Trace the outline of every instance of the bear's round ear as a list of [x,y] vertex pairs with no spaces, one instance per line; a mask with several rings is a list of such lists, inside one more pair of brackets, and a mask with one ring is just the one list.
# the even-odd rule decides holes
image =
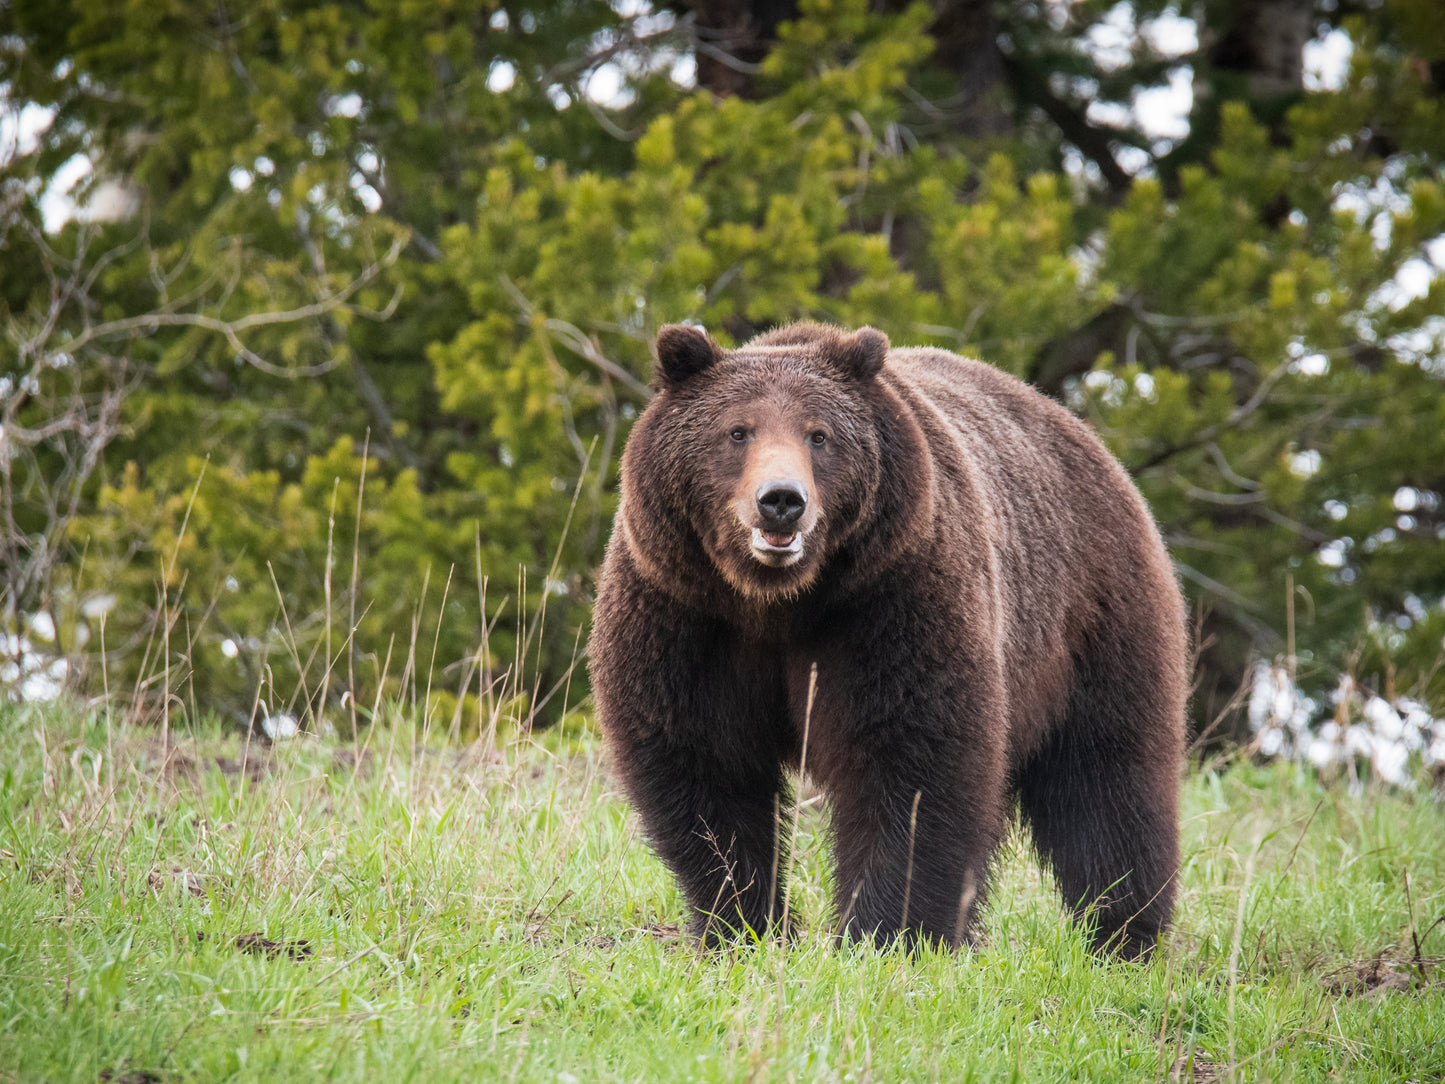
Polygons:
[[890,345],[885,334],[871,327],[866,326],[841,340],[838,347],[837,361],[841,368],[850,376],[859,381],[868,381],[877,376],[885,361]]
[[666,325],[659,329],[657,340],[657,364],[656,380],[659,387],[675,386],[706,369],[716,360],[719,349],[702,328],[684,325]]

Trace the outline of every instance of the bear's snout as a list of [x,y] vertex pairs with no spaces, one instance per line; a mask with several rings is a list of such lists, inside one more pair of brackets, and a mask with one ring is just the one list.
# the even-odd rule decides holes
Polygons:
[[772,479],[764,482],[758,489],[755,498],[761,525],[766,532],[787,532],[793,530],[807,508],[808,496],[805,488],[800,482],[784,479]]

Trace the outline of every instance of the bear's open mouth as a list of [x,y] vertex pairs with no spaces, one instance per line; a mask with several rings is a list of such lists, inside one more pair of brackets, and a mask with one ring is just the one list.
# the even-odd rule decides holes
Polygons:
[[756,556],[768,563],[782,563],[801,554],[802,548],[802,533],[797,531],[788,533],[776,532],[766,532],[759,528],[753,528],[751,542],[753,551]]

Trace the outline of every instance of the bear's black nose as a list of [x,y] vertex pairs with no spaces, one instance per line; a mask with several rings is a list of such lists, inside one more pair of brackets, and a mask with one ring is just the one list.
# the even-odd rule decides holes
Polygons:
[[800,519],[807,505],[807,492],[800,483],[789,480],[769,480],[759,487],[756,498],[759,513],[765,528],[790,528]]

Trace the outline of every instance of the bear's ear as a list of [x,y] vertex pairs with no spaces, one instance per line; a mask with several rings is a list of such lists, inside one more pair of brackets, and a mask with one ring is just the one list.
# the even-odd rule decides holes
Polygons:
[[880,371],[885,361],[890,345],[886,335],[874,328],[865,326],[848,336],[843,337],[836,348],[836,361],[840,368],[849,376],[859,381],[872,380]]
[[656,382],[660,388],[678,385],[709,367],[716,360],[719,349],[703,329],[685,325],[665,325],[658,331]]

